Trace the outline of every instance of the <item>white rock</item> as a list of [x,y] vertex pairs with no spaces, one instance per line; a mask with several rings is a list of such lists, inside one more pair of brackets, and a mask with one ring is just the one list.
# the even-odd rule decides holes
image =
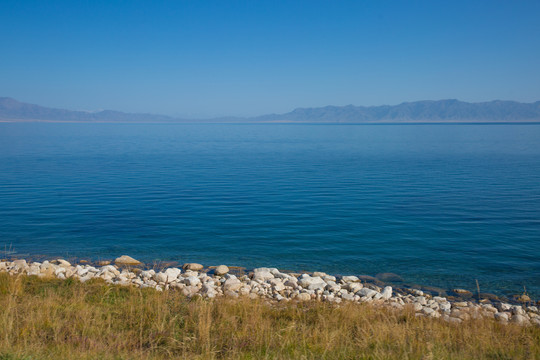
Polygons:
[[[315,284],[324,284],[325,287],[326,285],[326,284],[322,278],[318,277],[312,277],[306,274],[304,274],[300,279],[298,282],[298,284],[305,288],[308,288],[310,285]],[[303,276],[306,275],[308,276]]]
[[189,286],[196,286],[200,284],[201,283],[200,279],[194,276],[190,276],[183,280],[184,284],[188,285]]
[[80,282],[84,283],[85,282],[91,279],[92,279],[92,275],[90,273],[86,275],[79,278]]
[[358,277],[354,276],[344,276],[340,279],[345,283],[355,282],[359,282],[361,280]]
[[308,290],[319,290],[321,291],[325,289],[327,285],[325,282],[321,282],[317,283],[312,283],[309,285],[307,287]]
[[254,273],[253,280],[257,281],[258,280],[264,281],[275,278],[274,277],[274,276],[271,272],[267,271],[259,271]]
[[297,295],[296,299],[299,301],[307,301],[311,300],[311,295],[307,293],[301,293]]
[[354,293],[358,292],[359,290],[363,288],[363,284],[362,284],[358,282],[350,282],[349,284],[348,282],[346,286],[345,284],[345,288],[351,292]]
[[529,324],[529,320],[524,316],[519,314],[514,314],[510,320],[511,322],[516,323],[520,325],[527,325]]
[[423,313],[427,315],[430,315],[435,312],[435,310],[431,308],[427,307],[424,307],[422,310]]
[[493,305],[489,304],[483,304],[482,307],[485,310],[493,313],[497,313],[498,311]]
[[199,290],[199,288],[195,286],[186,286],[181,290],[184,295],[188,297],[191,297],[195,295]]
[[453,317],[448,316],[448,319],[447,320],[449,323],[458,324],[462,323],[463,320],[459,318]]
[[64,267],[69,267],[72,265],[69,262],[63,259],[57,259],[56,262],[57,262],[59,266]]
[[390,286],[386,286],[383,290],[381,294],[382,295],[382,299],[387,300],[391,298],[392,296],[392,287]]
[[451,308],[451,303],[449,302],[444,302],[439,304],[439,308],[444,311],[449,311]]
[[424,296],[418,296],[415,298],[415,302],[417,302],[422,305],[426,305],[427,304],[427,300],[426,299]]
[[285,289],[285,285],[283,283],[280,279],[271,279],[269,282],[272,286],[275,291],[279,292],[284,290]]
[[255,274],[259,272],[269,272],[273,274],[274,273],[279,273],[279,270],[277,268],[273,268],[261,267],[262,268],[257,268],[253,269],[253,273]]
[[[326,285],[326,290],[327,290],[331,292],[337,293],[338,292],[342,289],[341,286],[333,282],[329,282],[327,286]],[[357,291],[352,291],[350,292],[354,293]]]
[[517,306],[515,305],[511,307],[511,311],[513,315],[525,315],[525,311],[523,310],[522,306]]
[[374,290],[367,288],[361,288],[356,294],[362,297],[367,297],[365,298],[370,299],[375,296],[378,292]]
[[181,269],[177,268],[167,268],[164,272],[164,273],[167,277],[167,281],[170,282],[176,279],[180,276],[181,272]]
[[[101,268],[101,271],[108,271],[116,275],[119,275],[120,273],[120,271],[115,267],[111,265],[106,265]],[[148,271],[153,273],[151,274],[155,274],[155,271],[153,270]]]
[[29,266],[28,265],[25,259],[17,259],[19,260],[15,260],[11,263],[13,263],[13,268],[16,270],[20,270],[25,269]]
[[168,277],[165,273],[161,272],[159,272],[155,274],[154,277],[155,280],[160,283],[164,283],[167,282],[168,278]]
[[231,277],[224,282],[223,286],[223,290],[226,291],[235,291],[241,288],[243,284],[242,283],[242,282],[235,277]]

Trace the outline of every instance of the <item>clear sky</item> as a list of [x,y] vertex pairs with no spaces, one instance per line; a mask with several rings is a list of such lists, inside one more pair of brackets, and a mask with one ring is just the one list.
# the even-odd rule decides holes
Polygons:
[[0,95],[46,106],[83,110],[112,109],[133,112],[146,112],[193,117],[208,117],[220,115],[252,115],[287,112],[297,107],[313,107],[329,105],[369,105],[396,104],[406,101],[453,98],[474,102],[498,99],[528,102],[540,100],[540,1],[379,1],[257,0],[123,1],[46,1],[0,0]]

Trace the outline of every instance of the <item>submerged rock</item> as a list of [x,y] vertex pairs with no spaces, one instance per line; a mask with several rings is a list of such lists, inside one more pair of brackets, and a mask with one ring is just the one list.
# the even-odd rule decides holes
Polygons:
[[377,273],[375,277],[379,280],[385,282],[402,282],[404,281],[402,277],[394,273],[390,273],[389,272],[385,273]]

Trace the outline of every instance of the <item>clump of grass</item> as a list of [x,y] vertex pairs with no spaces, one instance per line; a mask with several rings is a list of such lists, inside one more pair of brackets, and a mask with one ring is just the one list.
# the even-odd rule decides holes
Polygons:
[[269,305],[263,301],[244,299],[191,300],[174,291],[157,292],[151,289],[112,286],[96,279],[81,285],[78,281],[45,280],[34,277],[0,274],[0,359],[169,359],[173,358],[198,359],[328,359],[457,359],[528,359],[540,357],[540,328],[502,325],[488,319],[471,321],[458,325],[448,324],[440,320],[417,318],[412,311],[394,311],[366,305],[348,304],[337,307],[322,303],[284,304]]

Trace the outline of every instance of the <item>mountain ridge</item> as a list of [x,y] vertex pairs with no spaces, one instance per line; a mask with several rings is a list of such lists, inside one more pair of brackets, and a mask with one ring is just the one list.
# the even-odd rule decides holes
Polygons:
[[469,122],[540,122],[540,101],[529,103],[501,100],[495,100],[487,102],[472,103],[460,101],[456,99],[436,100],[426,100],[402,103],[397,105],[361,106],[348,105],[344,106],[329,106],[313,108],[297,108],[290,112],[279,114],[269,114],[252,117],[224,117],[208,119],[185,119],[162,115],[142,113],[128,113],[111,110],[106,110],[94,112],[70,110],[46,107],[34,104],[24,103],[8,97],[0,97],[0,121],[7,122],[123,122],[144,123],[148,122],[165,123],[183,123],[187,122],[216,123],[371,123],[440,123]]

